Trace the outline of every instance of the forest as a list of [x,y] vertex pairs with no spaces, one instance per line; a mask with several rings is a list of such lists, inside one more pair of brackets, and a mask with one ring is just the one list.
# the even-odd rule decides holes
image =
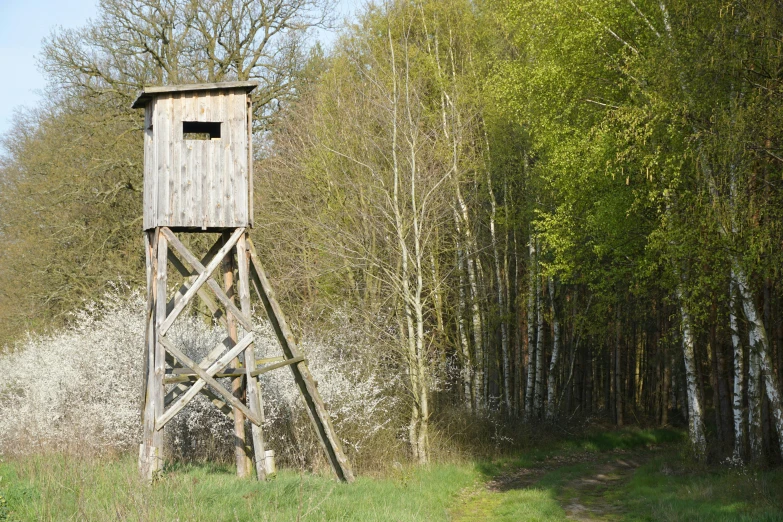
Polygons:
[[[783,7],[779,0],[392,0],[359,6],[328,48],[315,41],[316,29],[336,27],[331,0],[100,0],[97,17],[78,29],[55,29],[40,47],[40,66],[52,82],[42,105],[18,113],[0,156],[0,403],[5,412],[25,402],[26,428],[0,413],[0,456],[68,446],[63,441],[85,431],[78,404],[95,409],[104,395],[82,390],[66,401],[50,390],[68,380],[31,379],[47,365],[95,365],[108,350],[121,353],[105,381],[122,380],[100,433],[87,436],[95,453],[135,450],[143,331],[144,249],[142,239],[143,114],[129,105],[145,86],[253,79],[255,223],[251,236],[335,416],[335,424],[359,475],[441,466],[455,458],[490,458],[515,452],[536,439],[601,430],[668,430],[683,437],[678,456],[702,470],[754,469],[776,474],[783,460]],[[302,413],[290,413],[285,383],[268,380],[267,419],[283,465],[316,469],[325,465]],[[207,404],[196,407],[167,434],[175,454],[232,455],[224,434],[205,426]],[[193,306],[182,339],[212,338],[209,314]],[[74,368],[73,380],[84,379],[111,395],[102,378]],[[783,499],[769,519],[783,516]]]

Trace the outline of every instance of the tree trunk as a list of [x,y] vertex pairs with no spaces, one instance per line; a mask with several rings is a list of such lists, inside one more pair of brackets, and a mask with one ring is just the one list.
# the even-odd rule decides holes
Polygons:
[[536,325],[537,334],[536,359],[536,365],[534,411],[535,417],[540,417],[543,411],[544,381],[544,367],[545,363],[544,350],[544,322],[542,306],[542,298],[543,288],[536,293],[536,316],[537,320]]
[[529,278],[528,295],[527,318],[528,338],[527,363],[527,377],[525,399],[525,418],[531,418],[533,414],[536,359],[535,339],[536,329],[536,296],[538,291],[537,282],[537,261],[536,242],[535,238],[531,235],[529,246],[529,263],[528,270]]
[[558,318],[556,313],[555,300],[555,285],[554,278],[550,277],[548,284],[549,288],[550,300],[553,328],[553,345],[549,373],[547,396],[547,400],[546,417],[551,420],[555,418],[556,381],[555,376],[555,371],[558,362],[560,343],[560,327]]
[[[752,297],[744,270],[735,266],[734,273],[745,316],[748,322],[748,330],[750,354],[754,359],[749,368],[749,386],[748,391],[750,397],[750,381],[764,377],[764,387],[769,403],[770,415],[777,431],[781,454],[783,454],[783,413],[777,380],[777,376],[774,370],[769,352],[769,343],[764,325],[757,313]],[[760,368],[760,375],[755,372]]]
[[460,374],[462,382],[463,398],[465,407],[469,411],[473,411],[472,383],[471,385],[472,371],[472,367],[470,359],[470,351],[466,329],[465,319],[466,307],[466,298],[465,293],[466,283],[465,278],[466,262],[459,237],[459,219],[455,211],[454,217],[457,228],[456,250],[459,278],[457,324],[461,358],[461,363]]
[[616,311],[616,334],[614,350],[615,362],[615,420],[617,426],[623,426],[624,421],[623,414],[623,367],[621,359],[621,332],[620,309],[618,304]]
[[696,460],[702,461],[706,460],[706,440],[703,421],[702,407],[698,392],[697,374],[694,347],[694,339],[692,328],[691,319],[682,300],[681,290],[677,290],[680,303],[680,308],[682,324],[682,341],[685,370],[688,412],[689,433],[692,447]]

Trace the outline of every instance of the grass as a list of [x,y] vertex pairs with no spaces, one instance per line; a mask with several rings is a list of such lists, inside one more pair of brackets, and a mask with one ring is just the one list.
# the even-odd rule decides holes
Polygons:
[[655,458],[638,469],[623,488],[606,494],[617,502],[622,502],[629,515],[623,520],[644,521],[691,521],[695,522],[730,521],[764,522],[783,521],[783,470],[755,471],[747,469],[712,469],[690,470],[669,455]]
[[[749,469],[728,469],[724,467],[699,467],[691,465],[685,455],[685,435],[681,431],[628,429],[594,434],[588,436],[544,445],[510,458],[481,463],[476,466],[486,481],[513,474],[515,469],[526,468],[532,472],[527,480],[491,488],[481,485],[465,491],[452,511],[454,519],[461,521],[559,521],[567,519],[566,507],[576,504],[585,509],[594,519],[612,521],[757,521],[762,522],[783,521],[783,470],[753,471]],[[613,470],[612,464],[619,459],[649,459],[634,470],[627,470],[627,477],[610,470],[603,485],[592,486],[589,481],[605,469]]]
[[85,461],[72,457],[57,455],[20,458],[0,463],[0,488],[7,500],[10,520],[252,520],[350,520],[365,521],[388,520],[413,521],[447,519],[446,510],[460,490],[475,482],[478,474],[468,466],[434,465],[427,469],[401,470],[397,476],[381,479],[360,477],[352,486],[338,483],[328,477],[282,470],[275,479],[265,483],[237,479],[229,467],[209,465],[178,466],[166,471],[161,481],[151,487],[142,486],[137,479],[135,459],[127,456],[112,460]]
[[[216,465],[177,465],[167,468],[161,480],[150,488],[137,481],[135,459],[130,455],[109,459],[84,459],[62,455],[39,455],[6,459],[0,466],[0,521],[51,520],[298,520],[417,521],[459,520],[466,521],[563,521],[576,500],[596,519],[619,521],[783,521],[783,470],[756,471],[718,467],[693,467],[683,456],[683,434],[673,430],[625,430],[599,433],[585,437],[540,445],[513,457],[478,463],[437,464],[424,468],[401,468],[382,478],[359,477],[353,485],[340,484],[328,477],[283,469],[275,479],[265,483],[235,479],[232,467]],[[637,459],[640,465],[613,477],[611,467],[618,458]],[[609,482],[599,487],[584,486],[589,478],[608,468]]]

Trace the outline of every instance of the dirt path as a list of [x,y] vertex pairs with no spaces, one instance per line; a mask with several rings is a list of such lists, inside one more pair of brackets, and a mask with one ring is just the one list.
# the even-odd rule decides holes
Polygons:
[[640,449],[631,451],[619,450],[599,454],[587,452],[570,455],[566,457],[554,456],[528,467],[519,467],[503,472],[477,489],[466,493],[461,506],[453,514],[454,520],[476,520],[489,515],[486,510],[474,509],[480,506],[490,506],[509,501],[515,492],[538,490],[548,490],[565,513],[566,520],[583,521],[606,521],[621,520],[623,513],[622,506],[612,500],[607,494],[631,478],[636,469],[657,453],[653,450]]
[[564,492],[562,496],[561,504],[569,520],[583,521],[610,520],[617,518],[623,513],[621,507],[610,502],[605,495],[609,490],[630,479],[634,472],[648,456],[642,460],[639,455],[635,458],[619,458],[597,465],[591,474],[565,482],[562,487]]

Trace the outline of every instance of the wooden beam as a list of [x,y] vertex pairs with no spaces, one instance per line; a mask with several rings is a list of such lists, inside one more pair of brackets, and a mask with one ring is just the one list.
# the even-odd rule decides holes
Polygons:
[[204,395],[222,412],[227,416],[231,418],[233,411],[231,407],[217,395],[208,388],[205,387],[200,390],[200,393]]
[[154,446],[155,424],[155,408],[152,389],[156,385],[155,378],[155,341],[157,285],[157,267],[158,229],[144,232],[146,261],[147,291],[147,305],[145,327],[145,342],[142,393],[143,406],[142,415],[142,441],[140,445],[138,466],[142,481],[151,482],[158,468],[158,460],[159,454]]
[[[165,351],[163,345],[159,342],[161,325],[167,318],[166,305],[167,301],[168,279],[167,262],[168,242],[165,236],[158,233],[156,288],[157,295],[156,300],[156,333],[154,375],[155,386],[153,390],[154,414],[156,419],[164,412],[164,387],[162,381],[165,374]],[[163,433],[156,429],[153,435],[153,446],[158,447],[159,469],[162,469],[164,454],[164,446]]]
[[[206,279],[206,283],[225,307],[227,311],[233,315],[242,325],[247,331],[253,331],[253,324],[249,317],[242,313],[214,280],[210,278]],[[197,273],[202,274],[206,270],[204,266],[167,227],[162,227],[162,233],[166,236],[170,243],[194,269]],[[235,239],[232,234],[231,239]]]
[[[210,375],[165,338],[161,337],[159,340],[171,354],[176,357],[185,365],[195,370],[198,375],[202,380],[195,383],[193,387],[199,386],[199,382],[204,382],[201,387],[207,384],[211,386],[231,404],[235,408],[240,409],[248,419],[255,423],[260,423],[260,419],[255,415]],[[210,369],[214,369],[215,374],[219,369],[226,366],[226,364],[246,347],[245,342],[252,342],[252,333],[249,333],[230,351],[222,356]],[[160,421],[156,421],[156,430],[162,428],[162,424],[158,427]],[[164,420],[167,421],[170,416]]]
[[260,368],[252,372],[252,376],[257,376],[282,367],[307,361],[303,356],[298,356],[293,358],[285,360],[281,362]]
[[[217,344],[198,365],[205,370],[214,362],[216,361],[225,350],[230,349],[230,338],[225,338],[222,342]],[[190,387],[183,384],[176,387],[166,395],[164,403],[167,407],[180,395],[186,391]],[[173,369],[184,371],[191,371],[181,367],[181,363],[167,352],[167,362],[171,365]],[[164,377],[164,384],[171,384],[174,382],[187,382],[187,380],[182,380],[170,382],[167,378]]]
[[[307,405],[309,415],[323,448],[338,479],[348,482],[353,482],[354,478],[350,464],[342,449],[340,442],[332,425],[330,417],[306,364],[303,360],[298,363],[289,365],[295,380]],[[267,314],[287,359],[292,359],[300,356],[293,334],[289,328],[262,266],[257,256],[251,240],[247,237],[251,280],[266,310]]]
[[[243,234],[236,244],[237,260],[238,284],[240,305],[243,313],[249,315],[251,311],[249,273],[249,262],[246,242],[247,234]],[[257,377],[254,373],[256,369],[254,346],[250,345],[246,348],[244,353],[247,391],[247,401],[250,408],[263,422],[264,414],[262,396]],[[265,457],[265,443],[261,425],[251,425],[251,432],[252,444],[257,480],[266,480]]]
[[[235,409],[233,417],[234,429],[234,448],[237,478],[244,478],[248,476],[253,466],[246,450],[246,433],[244,416],[240,410]],[[223,259],[223,282],[228,301],[235,308],[234,298],[236,293],[234,281],[235,270],[234,255],[230,253]],[[246,395],[243,376],[231,379],[231,389],[233,396],[244,403]],[[236,343],[238,338],[237,324],[235,316],[227,306],[227,329],[229,337]],[[239,353],[232,362],[234,367],[240,367]],[[227,232],[222,236],[227,239]],[[242,235],[237,243],[242,240]]]
[[[225,256],[234,246],[239,238],[244,232],[245,228],[238,228],[221,248],[217,254],[204,269],[179,303],[175,307],[171,313],[159,327],[159,336],[163,336],[167,331],[185,307],[202,286],[206,282]],[[164,302],[164,312],[165,310],[165,300]],[[252,331],[252,328],[247,329]]]
[[248,93],[255,89],[259,84],[254,81],[233,81],[231,82],[210,83],[155,86],[151,86],[145,87],[138,95],[130,107],[136,109],[145,107],[156,95],[168,94],[178,92],[208,91],[213,90],[241,90]]
[[[213,376],[221,378],[244,376],[249,374],[254,377],[291,364],[296,364],[300,362],[305,361],[305,357],[297,357],[249,371],[249,367],[227,367]],[[166,371],[166,376],[184,376],[197,377],[196,372],[184,367],[177,367]],[[171,381],[174,382],[181,382],[179,381]]]
[[[167,312],[170,313],[179,301],[186,293],[198,276],[198,273],[195,274],[188,270],[172,251],[169,251],[169,260],[178,272],[186,278],[185,282],[181,285],[177,292],[167,305]],[[218,321],[221,325],[225,326],[225,318],[223,312],[205,289],[202,288],[198,290],[197,294],[207,306],[212,314],[214,319]],[[213,256],[209,252],[202,262],[207,264]]]

